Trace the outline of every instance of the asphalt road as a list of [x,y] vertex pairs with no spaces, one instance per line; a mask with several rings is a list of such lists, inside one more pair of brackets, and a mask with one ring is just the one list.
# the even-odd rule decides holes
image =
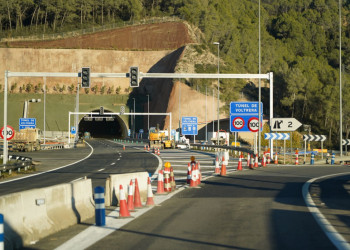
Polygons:
[[[92,146],[93,150],[92,155],[84,160],[75,164],[73,163],[88,156],[91,151],[91,147],[73,149],[69,149],[49,151],[43,151],[21,154],[31,156],[33,160],[43,163],[38,165],[36,173],[23,174],[17,175],[23,177],[33,174],[39,174],[29,178],[15,179],[9,182],[8,181],[12,179],[7,179],[0,181],[0,195],[4,195],[16,192],[20,192],[25,190],[50,186],[63,183],[67,183],[85,177],[92,179],[93,188],[97,186],[105,186],[106,178],[111,174],[115,174],[144,171],[153,173],[158,166],[158,161],[156,157],[148,153],[130,146],[124,151],[121,145],[108,140],[97,139],[87,141]],[[68,164],[72,165],[62,168],[58,168]]]
[[[349,172],[349,167],[311,166],[280,166],[240,172],[235,172],[226,177],[216,177],[205,180],[199,189],[186,189],[174,197],[118,230],[91,246],[90,249],[242,249],[336,249],[330,241],[312,216],[305,204],[302,195],[302,188],[305,182],[314,177],[339,172]],[[319,185],[321,194],[331,186],[325,182]],[[349,193],[343,191],[343,202],[349,199]],[[350,175],[341,180],[350,181]]]

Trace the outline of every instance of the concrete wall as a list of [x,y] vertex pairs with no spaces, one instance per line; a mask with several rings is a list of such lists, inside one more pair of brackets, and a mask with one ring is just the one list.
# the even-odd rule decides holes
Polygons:
[[[57,185],[50,187],[25,191],[20,193],[16,193],[0,197],[0,213],[4,214],[5,228],[5,248],[8,249],[20,248],[23,244],[29,244],[37,241],[51,234],[78,223],[94,216],[94,203],[93,199],[91,179],[77,181],[72,183]],[[44,204],[37,204],[37,200],[44,201]]]
[[107,181],[106,186],[106,206],[113,205],[113,206],[117,206],[119,202],[119,192],[120,194],[119,186],[122,185],[127,199],[128,193],[128,185],[130,184],[130,180],[133,179],[137,178],[138,182],[141,199],[142,203],[147,201],[147,180],[149,176],[150,175],[146,172],[138,172],[134,173],[131,173],[114,175],[110,175],[110,177]]

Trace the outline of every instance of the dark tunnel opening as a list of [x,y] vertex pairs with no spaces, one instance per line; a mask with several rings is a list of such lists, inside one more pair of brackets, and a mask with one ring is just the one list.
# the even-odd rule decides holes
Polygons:
[[[123,121],[119,116],[115,115],[108,115],[108,112],[103,115],[93,115],[93,117],[87,116],[82,118],[79,124],[79,131],[83,136],[85,132],[89,132],[92,138],[109,138],[118,139],[125,138],[125,129],[126,131],[125,125]],[[97,111],[92,111],[95,112]]]

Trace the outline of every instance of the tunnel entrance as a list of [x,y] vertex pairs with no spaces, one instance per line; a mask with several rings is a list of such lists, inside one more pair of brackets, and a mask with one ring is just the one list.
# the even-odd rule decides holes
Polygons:
[[[123,120],[117,115],[109,115],[110,112],[105,110],[103,115],[92,115],[94,116],[87,115],[83,117],[79,123],[79,131],[83,136],[85,132],[89,132],[92,138],[105,138],[122,139],[126,137],[127,133],[127,129],[125,124]],[[91,112],[99,112],[99,110],[95,110]]]

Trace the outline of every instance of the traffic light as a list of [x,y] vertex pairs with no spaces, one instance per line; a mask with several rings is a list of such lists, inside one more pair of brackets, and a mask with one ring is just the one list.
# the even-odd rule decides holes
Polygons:
[[90,68],[88,67],[83,67],[81,73],[81,84],[82,88],[90,88]]
[[137,67],[130,67],[130,87],[139,87],[139,68]]

